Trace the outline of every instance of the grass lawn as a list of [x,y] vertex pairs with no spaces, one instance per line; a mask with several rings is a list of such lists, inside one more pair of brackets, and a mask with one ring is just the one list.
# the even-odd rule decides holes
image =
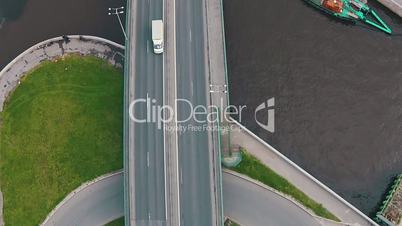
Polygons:
[[242,156],[243,158],[240,164],[235,167],[229,168],[237,172],[248,176],[265,184],[270,187],[274,188],[276,190],[288,195],[292,197],[304,206],[312,210],[316,215],[339,222],[340,220],[334,215],[325,208],[321,204],[316,202],[305,194],[284,178],[276,173],[272,170],[266,166],[258,159],[245,151],[243,151]]
[[224,226],[240,226],[240,225],[229,219],[228,219],[224,222]]
[[0,115],[0,187],[4,197],[4,216],[6,226],[30,226],[39,225],[47,215],[66,195],[84,182],[106,173],[122,168],[122,125],[123,79],[122,72],[102,60],[92,57],[69,56],[56,62],[44,62],[25,77],[20,85],[12,94],[7,102],[4,110]]
[[109,223],[104,226],[124,226],[124,217],[123,217],[121,218],[120,218]]

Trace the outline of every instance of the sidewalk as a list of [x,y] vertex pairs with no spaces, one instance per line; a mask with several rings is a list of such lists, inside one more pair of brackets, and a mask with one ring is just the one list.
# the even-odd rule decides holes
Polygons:
[[292,162],[272,147],[264,142],[238,123],[232,131],[232,143],[244,147],[247,151],[255,156],[263,162],[263,163],[282,176],[306,194],[316,201],[321,204],[345,223],[352,225],[362,225],[378,225],[358,210],[335,193],[316,179]]
[[[221,111],[227,106],[228,102],[226,71],[224,36],[223,21],[223,15],[221,6],[222,0],[206,0],[204,12],[206,25],[204,29],[206,36],[205,44],[206,48],[205,54],[207,75],[206,80],[208,86],[206,91],[208,91],[207,106],[219,106]],[[213,178],[215,186],[212,190],[216,190],[213,202],[214,202],[217,209],[213,211],[216,213],[217,225],[223,225],[223,206],[221,162],[220,156],[223,151],[221,147],[228,142],[227,136],[223,136],[216,131],[209,134],[210,140],[209,149],[211,150],[210,157],[212,164],[211,170],[213,174]],[[214,123],[209,126],[216,126]]]
[[395,13],[401,17],[402,17],[402,0],[378,0],[379,2],[388,8]]
[[206,2],[207,38],[208,36],[207,43],[207,55],[209,67],[209,79],[211,99],[212,104],[219,106],[222,104],[222,107],[226,107],[228,102],[227,86],[225,54],[225,42],[223,22],[223,18],[221,4],[221,0],[207,0]]

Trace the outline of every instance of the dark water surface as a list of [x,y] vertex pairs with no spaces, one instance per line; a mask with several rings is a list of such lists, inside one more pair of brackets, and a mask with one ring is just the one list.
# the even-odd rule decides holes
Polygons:
[[0,0],[0,21],[4,21],[2,22],[4,23],[6,19],[9,20],[14,20],[18,18],[21,15],[24,8],[27,0]]
[[[117,18],[106,15],[109,7],[114,7],[125,6],[125,0],[26,0],[0,0],[0,68],[2,68],[19,54],[31,46],[41,41],[54,37],[67,34],[72,34],[93,35],[109,39],[122,44],[124,40]],[[125,21],[125,14],[121,18]]]
[[[402,172],[402,20],[375,2],[368,1],[391,26],[398,35],[390,36],[371,30],[364,26],[350,26],[323,14],[299,0],[224,0],[225,21],[231,100],[231,104],[248,106],[243,122],[250,129],[367,214],[372,213],[393,176]],[[254,109],[261,103],[271,97],[276,97],[276,132],[272,134],[260,128],[254,121]]]
[[[232,104],[247,104],[247,111],[243,121],[249,128],[366,213],[370,213],[379,201],[391,177],[402,171],[402,21],[375,2],[369,1],[392,27],[397,35],[391,36],[359,26],[346,25],[313,9],[300,0],[224,0],[231,98]],[[0,0],[0,69],[20,53],[34,44],[49,38],[65,34],[80,34],[97,35],[123,44],[123,36],[116,18],[107,16],[107,7],[126,5],[122,0]],[[270,97],[276,97],[276,132],[272,135],[260,128],[254,121],[254,108]]]

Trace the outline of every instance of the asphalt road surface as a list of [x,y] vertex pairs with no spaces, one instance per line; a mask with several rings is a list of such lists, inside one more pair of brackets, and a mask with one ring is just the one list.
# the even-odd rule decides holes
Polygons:
[[[163,130],[157,128],[157,123],[136,123],[130,119],[130,126],[128,135],[130,140],[128,149],[129,155],[129,183],[130,213],[131,225],[139,226],[144,225],[154,225],[161,226],[166,224],[165,203],[165,186]],[[163,56],[154,54],[153,49],[151,35],[151,21],[155,19],[162,19],[163,13],[163,4],[162,0],[139,0],[137,1],[132,1],[131,12],[131,24],[130,35],[132,39],[130,48],[131,52],[130,58],[131,68],[129,85],[130,99],[130,104],[134,99],[145,98],[155,99],[157,104],[162,104],[163,98]],[[147,114],[147,107],[145,103],[141,103],[134,106],[134,115],[139,119],[145,119]]]
[[[207,131],[188,131],[180,132],[178,138],[180,182],[180,191],[181,225],[214,225],[211,193],[213,193],[211,185],[211,161],[209,155],[209,143]],[[206,106],[207,93],[206,88],[204,38],[204,13],[203,15],[204,3],[202,0],[193,1],[183,0],[176,0],[176,37],[177,71],[177,97],[190,101],[194,106],[199,105]],[[178,104],[178,119],[182,120],[188,117],[191,109],[186,105]],[[178,124],[186,128],[201,126],[202,128],[203,123],[197,123],[193,120]],[[200,116],[199,119],[204,118]]]
[[123,216],[124,211],[123,200],[123,178],[122,173],[116,173],[92,184],[79,191],[61,206],[56,211],[43,226],[86,226],[103,225]]
[[234,220],[241,225],[254,226],[276,226],[280,225],[287,226],[316,226],[320,225],[313,217],[292,202],[286,199],[281,196],[247,180],[238,177],[224,171],[223,176],[223,186],[224,208],[225,215]]
[[[224,209],[225,215],[235,220],[242,225],[249,226],[274,226],[283,225],[290,226],[294,225],[301,226],[313,226],[320,225],[312,217],[290,201],[272,192],[257,185],[252,182],[224,172],[223,177]],[[51,219],[52,224],[47,224],[44,226],[63,226],[78,225],[85,226],[102,225],[123,215],[123,174],[119,173],[109,177],[84,189],[75,195],[58,210]],[[70,219],[74,219],[73,225]]]

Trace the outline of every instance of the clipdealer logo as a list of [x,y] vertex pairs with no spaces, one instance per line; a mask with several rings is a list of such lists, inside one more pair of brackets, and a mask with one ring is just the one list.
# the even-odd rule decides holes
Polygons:
[[[196,131],[216,129],[220,127],[223,129],[232,129],[230,128],[222,128],[221,121],[232,122],[232,118],[236,118],[238,122],[242,122],[243,111],[246,109],[246,105],[241,105],[237,106],[224,104],[224,100],[222,98],[219,105],[212,105],[208,106],[200,105],[193,105],[192,102],[186,99],[176,99],[174,107],[167,105],[160,105],[158,101],[147,94],[146,98],[139,98],[130,103],[129,110],[129,116],[131,120],[137,123],[156,123],[158,129],[176,130],[183,131],[189,130]],[[274,108],[275,102],[275,98],[271,98],[259,105],[254,112],[254,117],[257,124],[263,129],[272,133],[275,133],[275,112]],[[266,111],[267,117],[267,122],[260,122],[257,118],[257,113]],[[164,127],[165,123],[175,122],[176,126],[175,128],[168,128]],[[178,109],[181,114],[174,118],[174,109]],[[182,125],[185,125],[189,128],[186,128]]]
[[[275,98],[271,98],[262,103],[255,109],[254,116],[256,123],[262,128],[269,132],[274,133],[275,131],[275,108],[274,110],[275,102]],[[267,122],[265,123],[260,122],[257,118],[257,113],[262,110],[266,111],[267,117]]]
[[167,105],[160,105],[156,99],[151,97],[147,94],[146,98],[139,98],[130,103],[129,110],[129,115],[131,120],[137,123],[156,123],[158,129],[162,129],[164,123],[168,123],[174,121],[174,109],[180,107],[181,116],[177,118],[177,124],[187,123],[195,129],[194,125],[200,126],[205,128],[205,124],[212,124],[216,125],[220,122],[224,120],[228,122],[232,122],[232,117],[237,118],[241,123],[242,113],[246,106],[225,105],[223,98],[218,105],[212,105],[208,106],[200,105],[193,105],[192,102],[186,99],[176,99],[174,108],[171,106]]

